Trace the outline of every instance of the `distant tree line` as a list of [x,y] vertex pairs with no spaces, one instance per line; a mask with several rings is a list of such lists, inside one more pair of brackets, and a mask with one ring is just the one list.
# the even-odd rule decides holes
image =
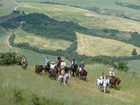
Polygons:
[[140,10],[140,5],[132,4],[120,2],[115,2],[115,4],[116,4],[123,7],[127,7],[133,9]]

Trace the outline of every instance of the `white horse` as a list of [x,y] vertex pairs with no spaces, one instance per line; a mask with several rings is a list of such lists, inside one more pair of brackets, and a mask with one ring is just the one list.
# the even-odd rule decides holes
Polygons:
[[101,79],[97,79],[96,82],[96,86],[100,89],[104,91],[106,94],[107,90],[107,86],[109,85],[109,79],[103,79],[105,80]]
[[65,85],[66,87],[68,83],[68,79],[70,78],[70,73],[66,73],[63,77],[63,75],[59,75],[58,80],[60,83]]

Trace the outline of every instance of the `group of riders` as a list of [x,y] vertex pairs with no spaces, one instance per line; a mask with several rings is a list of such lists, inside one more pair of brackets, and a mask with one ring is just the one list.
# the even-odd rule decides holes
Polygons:
[[[46,57],[44,62],[45,64],[45,66],[49,67],[49,72],[48,70],[49,74],[56,66],[60,68],[61,70],[60,74],[59,72],[59,77],[57,78],[63,78],[67,75],[69,74],[67,73],[66,73],[64,69],[66,66],[66,62],[60,58],[62,57],[60,56],[57,57],[57,62],[55,63],[56,62],[51,62],[50,64],[50,61],[48,57]],[[103,85],[103,82],[104,84],[106,80],[109,79],[109,81],[113,78],[115,78],[115,74],[113,68],[111,68],[109,72],[109,76],[107,77],[103,74],[105,73],[102,73],[98,80],[100,81],[100,84],[98,85]],[[83,71],[84,70],[87,72],[85,69],[85,65],[84,62],[81,62],[79,66],[78,67],[79,73]],[[71,68],[74,68],[77,63],[75,59],[72,59],[71,64]],[[24,64],[26,62],[27,64],[27,61],[25,57],[23,55],[21,62],[21,64]]]
[[107,80],[109,84],[110,82],[114,77],[115,79],[115,73],[112,67],[109,72],[109,75],[107,76],[104,75],[104,73],[102,73],[99,79],[96,79],[100,81],[98,85],[102,86]]
[[[50,66],[50,71],[53,70],[57,65],[61,70],[64,69],[66,66],[66,62],[64,60],[63,61],[59,55],[57,58],[57,62],[56,63],[52,62],[50,64],[49,59],[47,56],[45,59],[45,65]],[[80,71],[85,70],[85,65],[82,61],[79,66],[79,72],[82,72]],[[74,66],[77,65],[77,63],[75,59],[72,59],[71,64],[71,68],[72,68],[76,67]],[[61,74],[64,75],[65,73],[64,74],[63,70]]]

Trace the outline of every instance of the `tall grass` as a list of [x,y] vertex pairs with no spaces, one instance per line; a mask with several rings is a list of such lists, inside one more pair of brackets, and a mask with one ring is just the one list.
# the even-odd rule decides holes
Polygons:
[[[127,74],[123,72],[115,71],[117,76],[122,80],[122,82],[120,86],[120,90],[113,89],[109,89],[110,93],[109,94],[105,94],[99,91],[96,87],[95,82],[97,78],[99,78],[100,74],[103,72],[108,75],[108,71],[110,68],[109,66],[97,64],[93,64],[95,65],[86,65],[86,68],[88,71],[87,83],[86,81],[79,80],[79,78],[73,77],[70,78],[69,85],[66,87],[59,84],[58,81],[52,80],[51,81],[47,74],[38,75],[34,73],[34,67],[29,67],[26,71],[17,66],[1,67],[0,68],[0,92],[0,96],[4,96],[0,98],[0,103],[5,105],[9,105],[9,103],[7,103],[7,100],[10,100],[11,89],[16,88],[18,88],[24,91],[23,93],[26,100],[22,102],[26,103],[31,102],[31,94],[35,94],[39,97],[44,97],[47,101],[47,99],[51,99],[57,102],[63,103],[66,105],[76,105],[74,104],[81,105],[138,105],[140,104],[139,97],[140,97],[139,90],[140,82],[139,84],[139,79],[140,79],[137,75],[137,73],[134,77],[131,73],[127,73]],[[15,104],[10,104],[10,105],[14,105]]]

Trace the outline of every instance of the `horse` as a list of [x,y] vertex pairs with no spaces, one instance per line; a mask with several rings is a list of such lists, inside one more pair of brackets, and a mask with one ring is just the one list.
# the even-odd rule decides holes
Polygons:
[[[70,68],[66,67],[60,72],[64,72],[60,74],[62,75],[59,75],[58,80],[60,83],[65,85],[66,87],[68,83],[68,79],[70,78],[70,73],[69,72]],[[63,74],[64,73],[66,74]]]
[[44,66],[42,65],[36,65],[35,68],[35,72],[39,74],[42,73],[43,69],[44,71]]
[[105,93],[107,93],[107,88],[109,84],[109,79],[104,80],[98,79],[97,78],[96,83],[97,88],[98,88]]
[[50,70],[50,64],[48,62],[48,64],[44,66],[44,69],[45,73],[49,72]]
[[56,66],[52,69],[51,68],[49,72],[49,76],[51,79],[55,79],[56,80],[58,74],[58,70]]
[[21,62],[21,67],[22,69],[26,69],[28,65],[27,61],[22,63]]
[[83,68],[80,72],[78,69],[78,73],[81,80],[82,79],[86,80],[87,78],[86,79],[88,72],[84,69]]
[[107,77],[110,81],[111,88],[112,87],[114,87],[119,86],[119,85],[121,81],[118,77],[112,76],[107,76]]
[[70,69],[70,74],[72,74],[72,76],[78,75],[77,74],[78,70],[78,66],[79,65],[75,64],[71,66]]

